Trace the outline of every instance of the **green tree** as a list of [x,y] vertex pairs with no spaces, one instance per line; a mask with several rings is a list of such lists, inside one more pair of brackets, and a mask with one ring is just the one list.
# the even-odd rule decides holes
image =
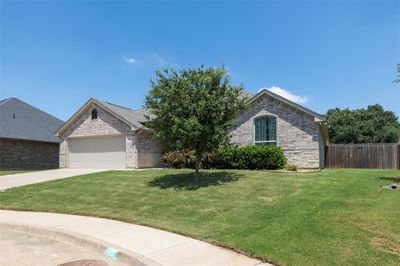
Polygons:
[[155,131],[155,136],[161,139],[166,150],[176,150],[191,149],[195,151],[196,173],[200,170],[200,159],[203,153],[228,143],[229,139],[228,131],[233,125],[233,120],[238,113],[245,108],[244,98],[240,97],[243,90],[242,86],[232,86],[227,71],[223,68],[201,68],[182,70],[178,71],[170,67],[156,73],[156,79],[151,81],[151,89],[146,98],[146,106],[151,112],[151,118],[146,125]]
[[384,143],[397,142],[400,138],[400,124],[394,112],[389,111],[385,111],[381,105],[375,104],[376,105],[371,105],[366,109],[349,110],[348,108],[342,109],[337,108],[328,110],[326,118],[326,122],[328,127],[330,141],[333,143]]

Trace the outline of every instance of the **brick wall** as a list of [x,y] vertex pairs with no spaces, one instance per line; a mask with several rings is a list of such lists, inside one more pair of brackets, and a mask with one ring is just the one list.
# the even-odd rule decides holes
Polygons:
[[289,163],[294,164],[301,168],[318,168],[322,167],[323,155],[320,154],[323,149],[323,143],[318,124],[314,122],[314,117],[291,106],[266,95],[264,95],[255,101],[250,108],[235,119],[236,127],[231,133],[232,137],[231,140],[232,144],[241,146],[254,144],[254,118],[265,115],[275,116],[277,119],[277,144],[282,148]]
[[138,168],[161,167],[161,144],[159,140],[155,138],[149,133],[145,131],[138,134]]
[[44,169],[59,168],[59,143],[53,143],[41,142],[22,140],[6,139],[0,138],[0,169],[4,170],[9,169],[20,169],[24,170],[39,169]]
[[[60,168],[69,167],[67,166],[68,142],[68,137],[77,137],[94,136],[109,135],[122,134],[126,136],[126,148],[127,168],[138,168],[137,157],[137,139],[136,134],[132,131],[130,126],[116,117],[112,115],[96,104],[93,104],[83,112],[65,131],[61,133],[60,140],[61,138],[60,149]],[[91,112],[93,108],[97,108],[97,119],[91,120]]]

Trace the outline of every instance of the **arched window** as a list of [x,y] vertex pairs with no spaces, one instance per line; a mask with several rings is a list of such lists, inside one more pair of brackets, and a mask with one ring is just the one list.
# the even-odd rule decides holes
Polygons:
[[271,116],[263,116],[255,119],[254,124],[255,122],[255,144],[258,145],[276,145],[276,118]]
[[97,109],[93,109],[91,113],[91,118],[92,120],[97,119]]

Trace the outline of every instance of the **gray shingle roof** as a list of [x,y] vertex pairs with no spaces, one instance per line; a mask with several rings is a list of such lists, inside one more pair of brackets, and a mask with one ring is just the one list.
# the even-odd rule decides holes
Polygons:
[[[141,109],[133,110],[126,107],[121,106],[111,103],[97,99],[92,99],[100,105],[110,110],[124,119],[132,125],[140,129],[149,129],[144,126],[143,122],[147,121],[146,116],[151,117],[153,117],[148,109]],[[243,90],[240,96],[247,99],[252,98],[253,94]]]
[[[148,129],[144,124],[145,121],[147,121],[146,116],[152,116],[148,109],[139,109],[135,110],[97,99],[91,98],[68,120],[65,124],[58,128],[57,132],[59,133],[65,129],[68,126],[69,122],[74,120],[80,112],[86,108],[91,102],[93,102],[103,107],[104,109],[113,114],[132,126],[137,129]],[[256,94],[253,94],[244,90],[241,93],[240,97],[245,98],[248,103],[252,102],[264,93],[268,94],[268,95],[286,103],[314,116],[322,121],[324,118],[323,116],[310,110],[287,99],[283,97],[264,89]]]
[[146,127],[141,123],[146,121],[147,120],[145,116],[146,115],[150,115],[149,111],[145,109],[140,109],[134,110],[114,104],[103,101],[96,99],[93,100],[97,102],[97,103],[104,106],[124,119],[132,125],[138,128],[146,129]]
[[[114,104],[100,100],[96,99],[92,99],[100,105],[107,108],[121,117],[134,126],[141,129],[149,129],[144,126],[143,122],[147,121],[146,116],[151,117],[153,117],[148,109],[140,109],[134,110]],[[252,98],[253,94],[243,90],[240,96],[247,99]]]
[[59,142],[59,139],[54,134],[55,130],[63,124],[63,121],[51,115],[16,98],[9,98],[0,101],[0,137],[7,138],[53,142]]
[[89,108],[90,104],[94,103],[98,105],[108,112],[120,119],[131,126],[135,129],[144,129],[149,130],[144,124],[145,121],[147,121],[146,116],[151,116],[149,111],[146,109],[141,109],[133,110],[129,108],[118,105],[97,99],[91,98],[73,115],[73,116],[56,130],[56,134],[59,134],[65,130],[69,125],[73,121],[78,117],[81,112]]

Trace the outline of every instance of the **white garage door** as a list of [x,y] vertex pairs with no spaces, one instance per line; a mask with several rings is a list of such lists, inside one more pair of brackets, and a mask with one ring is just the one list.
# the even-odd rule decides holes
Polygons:
[[126,151],[125,136],[111,136],[109,137],[96,137],[72,139],[68,139],[69,147],[69,168],[90,168],[113,169],[126,168]]

